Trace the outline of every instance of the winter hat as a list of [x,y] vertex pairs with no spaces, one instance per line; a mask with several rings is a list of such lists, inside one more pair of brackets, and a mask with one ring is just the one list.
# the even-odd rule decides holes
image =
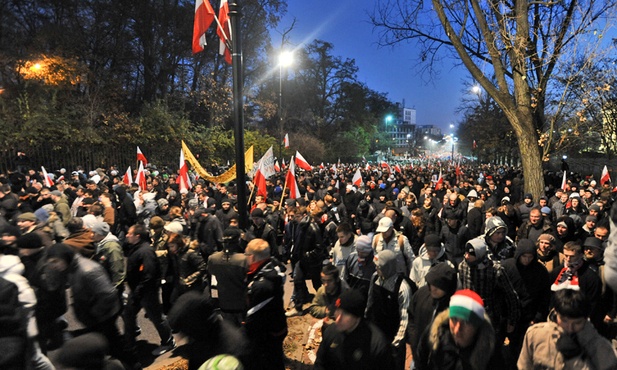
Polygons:
[[100,221],[96,221],[91,225],[91,229],[95,234],[103,236],[107,236],[108,235],[110,231],[110,227],[109,226],[106,222]]
[[4,227],[1,232],[0,235],[14,236],[14,237],[18,238],[21,236],[21,232],[19,228],[20,227],[14,226],[9,224],[9,225],[4,226]]
[[34,213],[36,216],[38,221],[45,223],[48,221],[49,217],[49,212],[43,208],[38,208]]
[[150,220],[150,221],[149,225],[151,229],[159,229],[164,227],[165,223],[165,222],[161,217],[157,216],[153,216]]
[[481,297],[475,292],[469,289],[464,289],[456,292],[450,299],[449,312],[449,318],[457,318],[468,322],[477,327],[481,325],[484,321],[485,310],[484,307],[484,303]]
[[518,258],[524,254],[531,254],[535,256],[536,256],[536,247],[531,239],[520,239],[517,244],[516,246],[515,253],[515,260],[519,261],[518,260]]
[[228,198],[226,197],[221,199],[221,204],[226,204],[224,203],[231,204],[231,200]]
[[103,368],[105,361],[105,357],[108,352],[108,343],[105,337],[98,333],[88,333],[74,338],[66,342],[59,351],[58,360],[61,364],[68,367],[83,368]]
[[551,214],[551,210],[550,208],[545,206],[541,208],[541,213],[544,214],[550,215]]
[[59,190],[55,190],[50,193],[50,194],[54,196],[61,197],[62,197],[62,192],[59,191]]
[[356,239],[355,244],[356,251],[365,253],[372,252],[373,248],[372,247],[372,241],[371,237],[366,235],[362,235]]
[[264,215],[263,210],[262,210],[259,208],[255,208],[251,213],[251,217],[256,218],[264,218]]
[[529,199],[533,200],[533,195],[531,193],[527,193],[526,195],[525,193],[524,199]]
[[473,190],[470,190],[467,196],[467,198],[478,198],[478,195],[475,189],[471,189]]
[[58,258],[62,259],[68,263],[66,264],[70,264],[74,257],[76,253],[68,245],[61,243],[56,243],[47,249],[47,259],[54,258]]
[[510,203],[511,200],[510,197],[506,196],[502,198],[501,202],[502,204],[506,203]]
[[583,243],[583,247],[594,248],[598,249],[602,251],[604,250],[604,245],[601,240],[595,237],[587,237]]
[[494,216],[487,219],[486,224],[486,235],[489,237],[493,235],[494,233],[500,229],[505,229],[506,234],[508,230],[506,225],[505,223],[501,218],[497,216]]
[[169,201],[168,200],[164,198],[161,198],[157,200],[157,203],[160,208],[165,207],[163,206],[169,205]]
[[16,242],[17,248],[22,249],[37,249],[43,247],[42,240],[40,236],[36,232],[32,232],[23,235],[18,238]]
[[26,221],[37,222],[37,216],[32,212],[27,212],[19,215],[17,218],[18,221]]
[[586,218],[585,222],[591,222],[589,221],[596,222],[597,222],[597,217],[595,216],[590,215],[586,216]]
[[444,291],[449,294],[453,293],[456,289],[457,283],[457,279],[456,270],[451,266],[447,263],[438,263],[438,264],[430,268],[425,278],[426,282],[432,286],[434,286]]
[[178,222],[171,222],[164,226],[165,231],[172,233],[179,234],[183,234],[183,225]]
[[438,248],[440,249],[442,245],[441,240],[438,235],[434,234],[430,234],[425,237],[425,248]]
[[196,199],[190,199],[188,202],[188,208],[193,209],[195,209],[198,205],[198,200]]
[[600,206],[599,206],[596,204],[592,204],[589,208],[589,210],[594,210],[592,211],[600,212],[601,210]]
[[553,245],[555,241],[555,237],[553,235],[544,233],[540,235],[537,240],[539,241],[544,240],[542,241],[547,241]]
[[389,229],[393,227],[393,221],[388,217],[383,217],[379,222],[378,226],[376,230],[377,233],[380,233],[388,231]]
[[346,311],[346,312],[359,318],[363,318],[366,305],[364,298],[360,292],[354,289],[348,289],[342,293],[336,302],[336,307],[339,309]]
[[216,205],[216,200],[213,198],[208,198],[208,199],[206,203],[208,208]]
[[197,370],[243,370],[244,368],[241,362],[235,357],[229,354],[221,354],[211,358],[201,365]]

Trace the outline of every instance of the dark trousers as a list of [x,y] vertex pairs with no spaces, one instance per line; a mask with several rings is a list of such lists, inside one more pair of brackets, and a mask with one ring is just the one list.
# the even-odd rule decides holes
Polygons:
[[117,324],[117,318],[116,316],[86,329],[90,332],[96,332],[101,334],[106,337],[109,345],[111,355],[126,364],[131,368],[135,368],[135,366],[138,362],[134,346],[127,345],[127,336],[120,333]]
[[294,285],[294,291],[292,296],[296,309],[301,310],[303,304],[309,301],[309,293],[305,280],[311,279],[314,289],[318,290],[321,285],[320,270],[311,269],[308,265],[301,263],[296,263],[294,270],[294,275],[293,279]]
[[141,308],[145,310],[148,318],[154,325],[161,339],[161,344],[167,344],[172,338],[171,329],[167,320],[163,317],[162,306],[157,289],[150,289],[144,292],[143,296],[139,298],[135,297],[133,292],[130,293],[127,305],[124,310],[125,331],[129,346],[135,347],[135,338],[134,334],[137,328],[136,317]]
[[261,336],[257,339],[250,338],[250,348],[251,347],[249,359],[244,365],[247,370],[285,370],[284,359],[283,342],[287,334],[286,332],[281,335],[275,336]]

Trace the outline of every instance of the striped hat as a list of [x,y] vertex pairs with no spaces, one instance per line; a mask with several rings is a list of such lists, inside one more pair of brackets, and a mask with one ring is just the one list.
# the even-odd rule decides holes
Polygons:
[[450,299],[449,312],[449,318],[457,318],[471,323],[475,326],[479,326],[484,320],[484,316],[485,312],[483,300],[476,292],[468,289],[464,289],[456,292]]

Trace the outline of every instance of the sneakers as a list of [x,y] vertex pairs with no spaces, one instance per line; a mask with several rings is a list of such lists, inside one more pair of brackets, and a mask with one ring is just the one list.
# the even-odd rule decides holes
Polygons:
[[303,316],[303,312],[298,310],[295,308],[293,308],[293,309],[286,312],[285,315],[287,317]]
[[175,341],[172,337],[171,340],[155,349],[152,353],[153,356],[159,356],[176,348],[176,343]]

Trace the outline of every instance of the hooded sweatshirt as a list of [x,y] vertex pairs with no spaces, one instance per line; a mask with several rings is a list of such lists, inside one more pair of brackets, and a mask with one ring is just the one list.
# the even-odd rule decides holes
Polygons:
[[25,268],[18,256],[8,255],[0,255],[0,277],[15,284],[18,289],[18,297],[19,301],[26,311],[28,319],[27,333],[29,338],[32,338],[38,335],[38,331],[36,322],[34,309],[37,302],[34,291],[30,286],[27,280],[23,275],[25,271]]
[[446,253],[445,248],[443,244],[441,244],[441,247],[435,259],[430,259],[425,245],[422,246],[419,251],[420,256],[414,259],[412,266],[411,272],[409,277],[416,285],[419,288],[426,284],[425,278],[430,269],[434,266],[442,262],[446,262],[453,267],[453,265],[447,260],[445,255]]

